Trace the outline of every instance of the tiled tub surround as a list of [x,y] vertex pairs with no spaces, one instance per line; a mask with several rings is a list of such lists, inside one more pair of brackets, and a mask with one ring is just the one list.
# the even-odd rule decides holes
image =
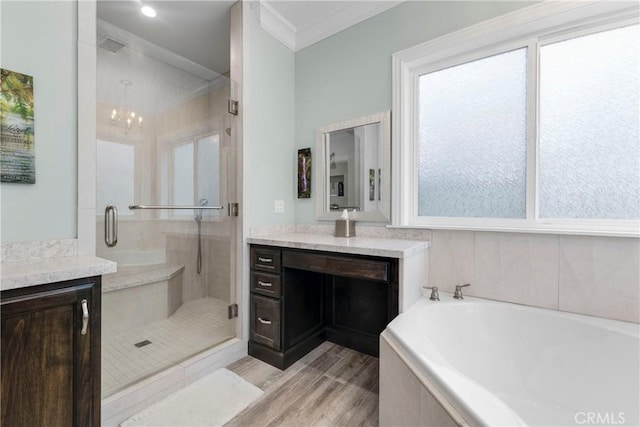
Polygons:
[[637,324],[467,297],[463,301],[455,300],[448,294],[441,294],[441,302],[434,302],[423,298],[389,324],[381,336],[380,375],[380,425],[435,425],[442,426],[467,425],[578,425],[585,413],[609,414],[609,424],[639,425],[640,419],[638,404],[640,397],[640,328]]
[[437,286],[443,291],[452,293],[456,284],[472,283],[463,293],[467,295],[632,322],[640,322],[640,240],[636,238],[485,232],[432,230],[429,266],[429,286]]
[[428,272],[427,268],[429,241],[366,237],[357,236],[346,238],[323,234],[307,234],[295,232],[293,233],[270,233],[262,237],[251,237],[247,239],[248,243],[260,245],[330,252],[395,258],[399,258],[399,312],[405,310],[422,296],[422,287],[427,281]]

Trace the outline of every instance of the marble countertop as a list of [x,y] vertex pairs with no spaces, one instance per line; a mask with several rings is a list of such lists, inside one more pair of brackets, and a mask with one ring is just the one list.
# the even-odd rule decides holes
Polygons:
[[88,256],[67,256],[61,257],[34,259],[23,261],[12,261],[0,263],[0,290],[7,290],[86,277],[90,277],[115,272],[118,266],[115,262],[100,258]]
[[280,233],[264,237],[251,237],[247,239],[248,243],[253,244],[301,249],[316,250],[330,252],[366,255],[396,258],[406,258],[425,250],[431,245],[429,241],[382,238],[360,237],[356,236],[347,238],[316,234],[290,233]]

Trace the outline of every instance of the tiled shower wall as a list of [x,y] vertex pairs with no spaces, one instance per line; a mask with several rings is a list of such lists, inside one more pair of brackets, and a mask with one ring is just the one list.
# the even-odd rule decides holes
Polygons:
[[429,284],[452,293],[456,284],[471,283],[471,287],[464,289],[467,295],[633,322],[640,322],[640,240],[635,238],[600,237],[583,236],[433,230],[432,234],[429,267]]
[[167,263],[171,265],[185,265],[182,277],[182,299],[183,303],[206,297],[210,297],[225,301],[230,301],[230,287],[231,243],[229,236],[216,236],[202,235],[202,267],[201,274],[197,275],[197,248],[198,242],[197,235],[168,234],[166,238],[166,249]]

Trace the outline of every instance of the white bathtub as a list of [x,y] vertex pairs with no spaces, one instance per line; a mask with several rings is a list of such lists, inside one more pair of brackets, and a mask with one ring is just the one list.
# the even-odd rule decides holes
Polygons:
[[[417,378],[428,381],[427,388],[446,401],[441,403],[450,408],[462,419],[472,425],[534,426],[611,425],[639,426],[640,422],[639,410],[640,402],[640,326],[636,324],[466,297],[463,301],[454,300],[448,295],[442,295],[439,303],[423,298],[389,324],[382,336],[396,350]],[[383,391],[381,381],[381,395],[389,396],[390,390]],[[381,352],[381,373],[385,360]]]

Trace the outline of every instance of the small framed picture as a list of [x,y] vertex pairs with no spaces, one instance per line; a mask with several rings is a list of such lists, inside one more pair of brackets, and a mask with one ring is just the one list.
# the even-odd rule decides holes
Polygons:
[[32,76],[0,68],[0,182],[9,183],[36,184],[35,160],[34,111],[34,84]]
[[311,151],[310,147],[298,150],[297,161],[297,170],[298,192],[298,198],[311,198],[311,164],[312,166]]

